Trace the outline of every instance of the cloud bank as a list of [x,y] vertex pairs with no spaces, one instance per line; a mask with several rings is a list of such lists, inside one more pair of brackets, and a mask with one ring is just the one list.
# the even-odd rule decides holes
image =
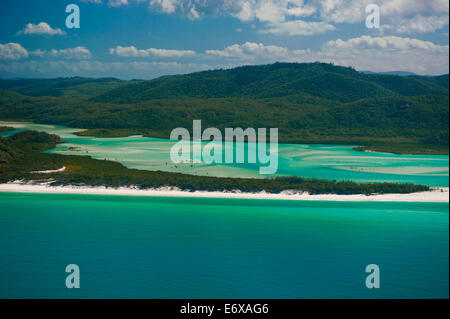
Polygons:
[[60,29],[58,28],[52,28],[48,23],[44,22],[41,22],[37,24],[30,23],[26,24],[24,28],[17,33],[19,35],[65,35],[66,33]]

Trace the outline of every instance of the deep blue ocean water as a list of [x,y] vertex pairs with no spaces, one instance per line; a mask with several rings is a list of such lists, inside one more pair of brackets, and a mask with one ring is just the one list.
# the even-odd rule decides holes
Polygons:
[[[0,193],[0,298],[302,298],[449,298],[449,205],[445,203],[320,202],[308,202],[265,200],[180,198],[148,198],[124,196]],[[381,288],[368,290],[365,285],[365,266],[376,263],[380,268]],[[81,272],[81,289],[67,289],[65,267],[69,264],[78,264]]]

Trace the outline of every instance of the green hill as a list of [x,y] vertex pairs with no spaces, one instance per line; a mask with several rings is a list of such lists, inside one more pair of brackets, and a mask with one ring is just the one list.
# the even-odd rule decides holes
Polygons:
[[385,97],[404,95],[410,96],[425,94],[448,94],[448,88],[438,80],[430,80],[429,78],[416,76],[404,77],[392,75],[364,74],[349,68],[320,63],[277,63],[268,65],[240,67],[228,70],[219,70],[199,72],[185,75],[167,76],[153,80],[130,84],[112,90],[93,98],[92,101],[116,103],[135,103],[153,99],[172,98],[213,98],[236,97],[269,98],[302,94],[344,102],[349,102],[364,98]]
[[432,77],[361,73],[349,68],[321,63],[300,64],[294,63],[276,63],[270,65],[237,67],[233,69],[199,72],[185,75],[167,76],[148,81],[121,81],[113,79],[89,79],[79,78],[44,80],[0,80],[0,119],[24,119],[49,124],[60,124],[89,130],[80,134],[102,136],[125,136],[135,134],[168,138],[172,129],[179,126],[191,129],[193,120],[201,118],[203,127],[216,127],[222,130],[226,127],[278,127],[280,142],[299,143],[339,143],[363,145],[376,150],[407,153],[448,154],[448,118],[449,106],[448,75]]
[[34,96],[60,96],[85,98],[104,93],[110,90],[121,86],[125,83],[129,83],[113,78],[106,78],[94,79],[88,78],[75,77],[71,78],[41,79],[29,79],[7,80],[0,79],[0,90],[11,90],[25,95]]

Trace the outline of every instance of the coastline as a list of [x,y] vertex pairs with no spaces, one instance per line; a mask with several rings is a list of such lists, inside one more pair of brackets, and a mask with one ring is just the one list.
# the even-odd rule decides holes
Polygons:
[[313,201],[331,201],[380,202],[426,202],[449,203],[449,187],[440,187],[432,188],[431,191],[403,194],[383,194],[365,195],[361,194],[353,195],[325,194],[313,195],[306,193],[300,193],[287,190],[278,194],[262,192],[258,193],[228,192],[218,192],[196,191],[194,192],[182,191],[175,187],[166,187],[155,189],[141,189],[130,187],[122,187],[116,188],[100,186],[101,187],[83,186],[51,186],[47,183],[35,184],[37,183],[25,183],[18,181],[0,184],[0,192],[5,193],[34,193],[57,194],[75,194],[137,196],[160,197],[179,197],[202,198],[220,198],[253,199],[286,200]]

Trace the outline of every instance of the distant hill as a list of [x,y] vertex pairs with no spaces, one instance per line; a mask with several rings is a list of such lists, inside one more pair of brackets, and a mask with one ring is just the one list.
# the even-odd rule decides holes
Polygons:
[[412,76],[416,75],[416,74],[412,72],[402,71],[394,71],[382,72],[364,71],[360,71],[361,73],[368,74],[377,74],[390,75],[407,76]]
[[245,66],[227,70],[219,70],[199,72],[185,75],[167,76],[152,80],[122,86],[95,97],[91,100],[99,102],[122,103],[132,103],[155,99],[168,98],[214,98],[237,97],[267,98],[282,97],[303,94],[343,102],[349,102],[365,98],[397,96],[402,95],[411,96],[423,94],[448,94],[448,88],[443,83],[420,76],[410,77],[401,77],[393,75],[365,74],[350,68],[321,63],[276,63],[271,65],[253,66]]
[[432,153],[448,153],[449,75],[435,76],[365,74],[350,68],[321,63],[276,63],[271,65],[245,66],[232,69],[199,72],[183,75],[167,76],[147,81],[122,81],[115,79],[98,79],[76,78],[41,80],[0,80],[0,119],[29,119],[48,124],[61,124],[90,130],[84,133],[99,136],[122,136],[137,134],[167,138],[174,127],[191,128],[193,119],[201,119],[204,126],[213,126],[222,130],[227,127],[278,127],[281,142],[304,143],[339,143],[368,145],[379,150],[405,152]]
[[112,78],[102,78],[96,79],[88,78],[74,77],[72,78],[40,79],[22,79],[8,80],[0,79],[0,90],[12,90],[19,93],[31,96],[59,96],[82,97],[89,97],[100,94],[105,93],[110,90],[121,86],[127,82]]

